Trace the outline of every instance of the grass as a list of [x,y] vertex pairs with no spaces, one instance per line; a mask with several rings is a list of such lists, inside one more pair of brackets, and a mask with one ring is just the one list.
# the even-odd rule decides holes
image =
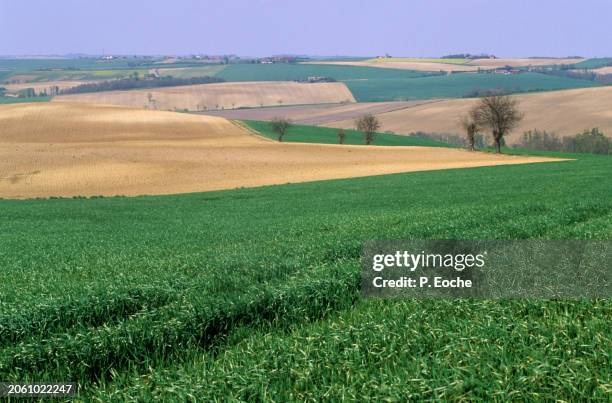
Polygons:
[[44,97],[26,97],[22,98],[14,97],[1,97],[0,95],[0,104],[10,104],[19,103],[42,102],[47,102],[51,100],[51,97],[48,96]]
[[367,239],[609,239],[612,232],[612,158],[582,155],[576,161],[413,173],[172,196],[0,201],[0,380],[72,380],[80,383],[80,398],[110,400],[313,400],[370,399],[379,400],[432,399],[455,400],[605,400],[610,388],[610,300],[558,301],[386,301],[364,300],[359,296],[360,244]]
[[404,79],[348,81],[346,83],[356,99],[360,102],[414,100],[438,98],[458,98],[466,96],[474,96],[476,91],[482,91],[502,90],[509,93],[516,93],[536,91],[545,91],[598,86],[590,81],[546,75],[537,73],[525,73],[513,75],[464,73],[457,73],[450,75]]
[[393,79],[421,77],[439,73],[417,72],[413,71],[393,69],[386,69],[375,67],[347,66],[307,64],[293,64],[279,63],[277,64],[234,64],[228,66],[216,75],[228,81],[282,81],[305,80],[311,76],[324,76],[333,78],[339,81],[350,80],[377,79]]
[[171,76],[179,78],[203,77],[206,76],[214,76],[227,67],[226,65],[209,65],[211,66],[192,67],[188,67],[172,70],[164,71],[164,67],[159,67],[160,75],[165,76]]
[[[324,127],[305,125],[292,125],[284,136],[283,141],[288,142],[316,143],[329,144],[338,144],[338,129]],[[386,133],[376,133],[374,139],[373,145],[388,146],[417,146],[440,147],[450,147],[445,143],[429,139],[413,136],[403,136]],[[244,124],[266,137],[274,140],[278,140],[278,135],[272,130],[270,122],[262,121],[244,121]],[[345,132],[345,144],[358,145],[364,144],[364,138],[363,133],[353,130],[346,129]]]
[[591,69],[595,68],[608,66],[612,65],[612,58],[591,58],[593,59],[588,59],[579,63],[578,63],[573,66],[574,68],[587,69]]

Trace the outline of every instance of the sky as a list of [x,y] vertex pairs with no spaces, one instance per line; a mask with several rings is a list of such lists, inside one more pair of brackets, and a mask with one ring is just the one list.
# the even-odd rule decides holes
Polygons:
[[235,54],[243,56],[260,56],[284,54],[370,56],[383,55],[424,57],[458,53],[490,53],[500,56],[612,56],[612,0],[317,0],[302,1],[294,0],[115,0],[93,1],[71,0],[0,0],[0,55],[32,55],[77,53],[94,54],[126,54],[175,55],[198,54]]

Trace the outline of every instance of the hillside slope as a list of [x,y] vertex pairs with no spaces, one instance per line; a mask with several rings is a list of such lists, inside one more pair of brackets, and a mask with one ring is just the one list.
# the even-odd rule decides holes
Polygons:
[[50,196],[167,194],[354,177],[403,172],[546,161],[551,159],[502,156],[444,148],[408,147],[348,146],[276,142],[253,135],[250,131],[223,118],[137,109],[62,103],[9,105],[0,107],[0,197],[15,198],[46,197]]
[[[519,101],[520,108],[524,113],[524,118],[520,125],[508,136],[511,142],[516,140],[525,130],[538,129],[556,133],[562,136],[575,134],[587,128],[598,127],[608,136],[612,136],[612,87],[601,87],[599,88],[575,89],[562,91],[517,95],[512,96]],[[424,104],[378,115],[382,125],[380,130],[406,134],[419,131],[431,133],[462,133],[459,120],[477,101],[473,99],[456,99]],[[325,126],[350,128],[354,127],[354,121],[349,119],[328,124]]]
[[53,102],[72,102],[116,105],[150,109],[167,110],[212,110],[285,105],[355,102],[353,95],[343,83],[254,82],[243,82],[239,83],[222,83],[123,91],[113,91],[56,96]]

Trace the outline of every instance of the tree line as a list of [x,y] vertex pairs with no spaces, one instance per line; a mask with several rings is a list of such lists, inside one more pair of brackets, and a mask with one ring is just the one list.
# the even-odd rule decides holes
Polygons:
[[565,152],[574,153],[587,153],[607,155],[612,154],[612,141],[608,138],[597,128],[592,128],[572,136],[568,136],[561,138],[555,134],[540,130],[532,130],[525,132],[519,141],[514,147],[519,148],[524,148],[536,150]]
[[[501,153],[505,144],[505,136],[511,132],[520,122],[524,115],[519,109],[518,101],[514,98],[507,95],[495,94],[482,98],[459,120],[466,136],[418,133],[412,135],[433,139],[461,146],[466,146],[471,151],[487,147],[484,133],[488,132],[493,141],[493,146],[496,153]],[[612,153],[612,140],[608,139],[599,129],[594,128],[575,135],[562,138],[544,131],[536,130],[525,132],[520,141],[512,147],[536,150],[578,153],[608,154]],[[380,120],[372,114],[366,114],[355,120],[355,126],[364,136],[364,144],[369,145],[374,142],[375,135],[381,126]],[[292,125],[291,120],[281,117],[275,117],[270,123],[272,129],[278,136],[278,141],[282,142],[287,131]],[[337,129],[338,144],[343,144],[346,136],[344,129]]]

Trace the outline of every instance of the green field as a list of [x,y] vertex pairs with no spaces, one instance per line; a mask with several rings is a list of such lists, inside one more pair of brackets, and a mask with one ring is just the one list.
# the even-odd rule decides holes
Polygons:
[[73,59],[0,59],[0,80],[10,80],[12,76],[33,76],[29,81],[66,80],[91,80],[123,78],[137,72],[143,77],[150,69],[175,68],[182,68],[172,73],[178,77],[198,77],[204,75],[213,75],[226,66],[212,65],[204,65],[194,60],[180,60],[174,63],[166,64],[157,63],[158,59],[153,58],[147,59],[124,59],[102,60],[94,58],[77,58]]
[[574,65],[574,68],[580,68],[589,69],[601,67],[608,66],[612,65],[612,58],[595,58],[591,59],[588,59],[582,62],[578,63]]
[[358,295],[361,242],[370,239],[609,239],[612,232],[612,158],[580,155],[576,161],[414,173],[158,197],[0,201],[0,380],[78,380],[81,400],[215,400],[399,400],[411,399],[494,400],[605,400],[610,392],[611,304],[608,300],[590,301],[469,300],[386,301],[364,300]]
[[437,98],[458,98],[466,96],[474,96],[474,91],[482,91],[501,90],[513,93],[536,91],[545,91],[598,86],[594,82],[570,78],[553,76],[536,73],[525,73],[513,75],[462,73],[449,75],[408,79],[364,80],[346,81],[347,85],[358,102],[396,101],[405,100],[413,100]]
[[23,98],[9,97],[1,97],[0,95],[0,104],[9,104],[20,103],[41,102],[46,102],[50,101],[51,97],[27,97]]
[[339,81],[350,80],[375,79],[400,79],[429,76],[437,73],[420,72],[396,69],[388,69],[372,67],[305,64],[293,64],[279,63],[277,64],[232,64],[217,74],[216,76],[224,79],[228,81],[280,81],[305,80],[311,76],[321,76],[330,77]]
[[[286,142],[298,142],[313,143],[334,144],[338,144],[338,129],[306,125],[292,125],[287,131],[283,139]],[[385,133],[376,133],[374,140],[373,145],[388,146],[417,146],[440,147],[449,147],[448,144],[429,139],[412,136],[404,136]],[[271,139],[278,140],[278,135],[271,128],[270,122],[260,121],[244,121],[250,128]],[[363,133],[353,130],[345,130],[345,144],[358,145],[364,144],[364,138]]]
[[165,76],[172,76],[178,78],[186,78],[197,77],[212,76],[219,75],[217,74],[228,66],[225,65],[207,65],[209,66],[192,67],[188,67],[170,70],[163,70],[163,67],[159,66],[160,75]]
[[0,58],[0,69],[7,69],[15,71],[31,71],[43,69],[78,69],[83,70],[128,68],[137,61],[129,59],[122,59],[104,60],[92,58],[75,58],[65,59],[61,58],[51,59],[4,59]]

